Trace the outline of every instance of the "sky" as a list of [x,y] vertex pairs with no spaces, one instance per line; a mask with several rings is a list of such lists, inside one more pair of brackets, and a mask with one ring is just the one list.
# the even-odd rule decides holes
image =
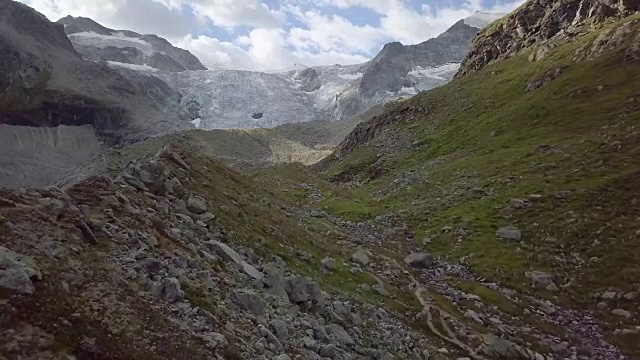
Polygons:
[[54,21],[67,15],[89,17],[106,27],[154,34],[164,37],[177,46],[189,50],[209,68],[228,68],[258,70],[288,69],[301,64],[306,66],[361,63],[375,56],[385,43],[398,40],[404,44],[415,44],[436,36],[459,20],[472,15],[475,11],[510,12],[525,0],[269,0],[21,0]]

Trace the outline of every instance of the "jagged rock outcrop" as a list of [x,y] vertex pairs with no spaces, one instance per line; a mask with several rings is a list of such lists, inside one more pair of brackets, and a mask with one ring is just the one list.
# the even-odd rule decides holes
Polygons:
[[[640,11],[640,0],[533,0],[528,2],[513,13],[480,32],[473,42],[468,54],[456,76],[460,77],[479,70],[490,63],[513,56],[526,48],[533,47],[532,60],[543,58],[559,43],[565,43],[596,28],[600,27],[611,19],[620,19]],[[605,38],[616,33],[609,30]],[[601,39],[600,43],[607,42],[612,39]],[[617,41],[621,47],[627,44]]]
[[174,71],[195,70],[206,70],[205,66],[189,51],[175,47],[165,39],[153,34],[142,35],[128,30],[116,30],[107,28],[88,18],[67,16],[57,21],[64,26],[64,30],[71,40],[76,50],[86,58],[95,61],[112,61],[130,64],[145,65],[162,70]]

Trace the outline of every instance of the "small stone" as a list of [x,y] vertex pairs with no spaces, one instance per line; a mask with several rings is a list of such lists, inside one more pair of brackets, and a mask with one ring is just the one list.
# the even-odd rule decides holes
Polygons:
[[509,240],[520,241],[522,236],[521,231],[520,229],[514,226],[506,226],[500,228],[496,231],[496,235],[497,237],[505,240]]
[[327,257],[323,259],[322,258],[321,262],[324,268],[325,269],[330,272],[334,271],[336,268],[336,263],[335,259],[328,257]]
[[372,288],[373,290],[380,295],[386,297],[390,296],[390,294],[385,288],[382,284],[376,284],[372,286]]
[[565,200],[569,198],[572,192],[570,191],[559,191],[555,193],[554,197],[559,200]]
[[608,306],[606,302],[600,302],[595,306],[600,309],[604,309],[608,308]]
[[638,297],[638,292],[634,291],[633,292],[629,292],[624,295],[623,298],[627,300],[632,300]]
[[613,291],[608,291],[604,293],[600,296],[601,299],[606,300],[611,300],[616,298],[617,296],[617,292]]

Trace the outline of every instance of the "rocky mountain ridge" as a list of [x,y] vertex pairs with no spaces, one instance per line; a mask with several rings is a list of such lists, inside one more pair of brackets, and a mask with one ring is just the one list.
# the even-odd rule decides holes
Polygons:
[[86,59],[96,61],[111,61],[128,64],[143,65],[162,70],[177,72],[187,70],[206,70],[205,66],[189,51],[175,47],[165,39],[151,34],[143,35],[127,30],[115,30],[107,28],[88,18],[67,16],[56,21],[64,26],[64,30],[78,52]]
[[[548,55],[554,48],[611,22],[631,15],[640,11],[640,2],[632,0],[604,1],[596,0],[565,0],[559,1],[543,0],[527,1],[521,8],[485,29],[474,40],[457,76],[461,76],[481,69],[488,64],[513,56],[526,48],[536,49],[532,59],[541,59]],[[610,39],[601,39],[601,42],[620,43],[622,39],[616,38],[626,34],[614,33],[602,34]],[[637,48],[638,38],[629,43]]]
[[[402,97],[408,97],[448,82],[456,71],[474,35],[484,26],[504,14],[479,13],[466,20],[462,20],[438,37],[419,44],[407,46],[397,43],[387,44],[376,58],[364,64],[307,67],[301,66],[295,70],[265,73],[239,70],[215,69],[204,71],[198,66],[179,69],[169,66],[163,66],[151,61],[150,54],[158,54],[147,41],[147,37],[128,31],[118,31],[105,28],[89,19],[67,17],[60,20],[75,47],[86,58],[104,62],[127,77],[135,70],[147,77],[154,76],[166,83],[184,96],[184,102],[195,105],[191,118],[199,128],[207,130],[221,128],[268,128],[290,123],[304,122],[314,120],[345,120],[362,113],[376,104]],[[168,57],[175,57],[172,52],[167,52]]]

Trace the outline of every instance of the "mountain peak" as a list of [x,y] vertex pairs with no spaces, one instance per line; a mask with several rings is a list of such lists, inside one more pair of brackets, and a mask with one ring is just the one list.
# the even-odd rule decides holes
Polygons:
[[206,70],[203,64],[189,51],[175,47],[170,42],[163,38],[153,34],[143,35],[129,30],[116,30],[105,27],[90,18],[67,16],[60,19],[57,23],[64,25],[64,30],[69,37],[77,51],[89,60],[100,61],[110,61],[127,64],[140,65],[148,65],[161,70],[175,71],[194,70]]

